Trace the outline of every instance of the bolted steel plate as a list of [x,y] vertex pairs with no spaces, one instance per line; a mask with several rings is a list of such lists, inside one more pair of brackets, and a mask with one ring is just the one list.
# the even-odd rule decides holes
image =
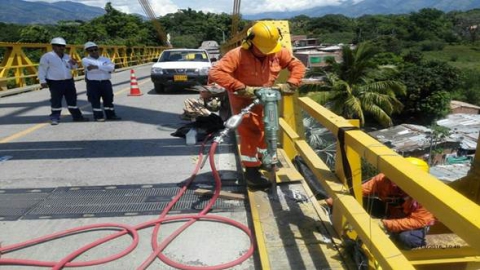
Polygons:
[[[8,189],[0,190],[0,220],[37,219],[76,218],[145,215],[158,215],[181,189],[181,184],[151,184],[147,185],[120,185],[73,187],[63,187],[47,189]],[[213,184],[203,183],[190,186],[172,209],[170,213],[193,213],[201,211],[209,201],[210,197],[202,197],[194,194],[195,188],[213,189]],[[228,200],[219,198],[212,208],[212,212],[233,211],[245,210],[246,201]],[[227,181],[222,183],[222,190],[237,193],[246,193],[245,187]]]

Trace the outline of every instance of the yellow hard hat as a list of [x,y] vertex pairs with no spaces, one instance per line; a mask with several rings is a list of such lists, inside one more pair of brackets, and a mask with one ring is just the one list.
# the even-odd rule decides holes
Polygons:
[[426,172],[429,172],[429,165],[423,160],[418,158],[412,157],[407,157],[406,160],[418,167],[422,170]]
[[270,54],[275,53],[281,50],[281,45],[280,41],[281,35],[279,29],[271,23],[267,22],[258,22],[250,28],[247,33],[247,39],[250,39],[254,46],[258,48],[262,53],[266,55]]

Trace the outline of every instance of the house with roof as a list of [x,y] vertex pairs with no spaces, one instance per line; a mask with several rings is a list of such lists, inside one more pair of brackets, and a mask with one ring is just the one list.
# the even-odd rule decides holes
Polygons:
[[440,180],[447,184],[453,182],[466,176],[471,167],[471,163],[477,147],[477,141],[480,135],[480,114],[474,114],[458,113],[449,115],[444,119],[437,121],[438,126],[447,127],[450,131],[448,136],[436,141],[431,136],[432,130],[426,127],[412,124],[404,124],[381,130],[370,132],[370,135],[403,156],[412,156],[425,159],[426,161],[430,161],[431,166],[429,172]]
[[452,100],[450,103],[450,108],[452,113],[455,114],[463,113],[466,114],[479,114],[480,112],[480,107],[475,105],[460,101]]
[[432,130],[424,126],[409,124],[404,124],[368,133],[373,137],[403,156],[413,156],[430,160],[431,164],[462,163],[468,162],[470,158],[476,151],[480,128],[480,114],[466,114],[461,113],[457,114],[450,114],[444,119],[437,121],[437,125],[445,127],[449,129],[449,135],[442,138],[436,138],[432,137]]

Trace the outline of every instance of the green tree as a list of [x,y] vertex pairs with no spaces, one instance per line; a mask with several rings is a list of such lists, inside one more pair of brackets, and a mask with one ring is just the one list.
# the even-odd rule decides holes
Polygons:
[[332,63],[332,72],[326,73],[326,77],[325,84],[318,87],[320,93],[316,93],[317,99],[325,101],[327,106],[334,112],[347,118],[352,118],[359,119],[363,126],[365,123],[366,115],[371,116],[384,127],[393,125],[391,114],[400,112],[403,106],[396,96],[405,94],[405,86],[399,81],[390,79],[395,72],[394,66],[378,66],[373,60],[378,53],[369,43],[362,43],[357,48],[352,50],[349,46],[344,46],[342,50],[342,62],[338,63]]
[[370,40],[375,40],[384,37],[390,37],[396,39],[401,40],[405,39],[408,35],[408,26],[409,24],[408,17],[404,15],[364,15],[356,20],[355,30],[356,34],[356,40],[359,42]]
[[289,21],[291,34],[302,35],[307,35],[308,33],[307,26],[311,19],[311,18],[305,15],[302,15],[291,18]]
[[452,32],[457,36],[474,43],[478,40],[478,36],[480,32],[480,9],[475,9],[464,12],[452,12],[448,14],[449,17],[453,24]]
[[[104,44],[135,46],[144,45],[150,42],[149,28],[144,28],[144,23],[140,17],[135,15],[126,14],[113,8],[110,2],[108,2],[105,7],[106,14],[103,15],[92,20],[89,24],[80,28],[84,31],[83,35],[88,39]],[[157,45],[161,45],[161,41],[157,39]]]
[[104,25],[93,21],[91,23],[87,23],[81,26],[80,27],[79,29],[82,34],[85,38],[84,40],[97,41],[95,42],[105,43],[106,41],[110,39],[110,38]]
[[312,18],[306,28],[313,33],[317,33],[321,34],[323,33],[346,32],[351,32],[353,28],[353,19],[347,17],[343,15],[334,14],[331,14],[316,18]]
[[20,42],[41,43],[49,43],[52,37],[48,28],[44,26],[38,25],[29,25],[21,30],[20,33]]
[[452,28],[451,20],[450,22],[444,12],[436,9],[430,8],[426,8],[419,11],[411,13],[410,18],[411,25],[409,30],[411,34],[410,39],[416,41],[430,40],[434,40],[443,39],[444,35]]
[[179,47],[196,48],[200,46],[202,41],[207,40],[216,40],[220,45],[223,40],[223,34],[227,38],[231,36],[230,30],[231,20],[231,15],[223,13],[222,14],[218,14],[199,12],[190,9],[180,10],[178,12],[165,15],[158,19],[160,23],[172,37],[172,43],[174,47]]
[[460,71],[445,62],[439,61],[425,61],[421,60],[414,63],[407,62],[400,74],[400,78],[407,87],[407,95],[400,99],[405,106],[401,117],[408,122],[413,116],[413,120],[427,124],[448,114],[449,110],[449,105],[451,98],[449,94],[460,86]]
[[83,21],[59,21],[56,26],[55,29],[54,33],[56,33],[52,36],[58,36],[62,37],[70,44],[81,44],[85,42],[86,38],[84,33],[80,32],[79,31],[79,30],[84,23]]
[[20,33],[24,26],[13,24],[9,24],[1,22],[0,23],[0,41],[3,42],[16,42],[20,41],[21,37]]
[[457,90],[452,93],[452,98],[457,100],[480,106],[480,71],[473,69],[467,69],[462,72],[462,82],[460,86]]

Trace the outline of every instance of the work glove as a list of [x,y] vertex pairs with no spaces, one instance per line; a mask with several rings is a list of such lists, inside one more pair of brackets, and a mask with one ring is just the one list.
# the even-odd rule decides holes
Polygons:
[[258,87],[246,86],[245,88],[241,89],[235,91],[235,94],[240,97],[250,98],[254,98],[255,96],[255,92],[262,88],[263,87]]
[[277,84],[272,88],[278,89],[282,94],[287,95],[293,95],[295,92],[297,88],[297,87],[292,84],[288,83],[284,83],[286,84]]
[[383,231],[386,233],[388,233],[388,232],[387,228],[386,228],[384,223],[382,219],[373,219],[378,225],[382,230]]

